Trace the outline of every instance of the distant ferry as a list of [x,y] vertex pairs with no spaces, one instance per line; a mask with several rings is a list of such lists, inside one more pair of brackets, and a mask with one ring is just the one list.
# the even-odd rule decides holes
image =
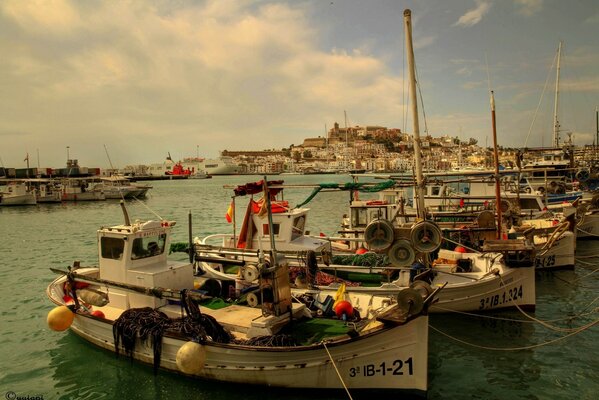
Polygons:
[[233,162],[233,158],[229,156],[221,156],[216,159],[189,158],[185,158],[182,162],[183,168],[195,169],[197,171],[203,171],[209,175],[233,175],[241,173],[241,167]]

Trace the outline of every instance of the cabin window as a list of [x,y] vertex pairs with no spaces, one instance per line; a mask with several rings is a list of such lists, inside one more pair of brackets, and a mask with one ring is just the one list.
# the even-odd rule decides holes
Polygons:
[[302,236],[304,234],[305,222],[305,216],[302,215],[294,219],[292,229],[292,233],[291,240],[297,239],[297,238]]
[[102,237],[100,242],[101,248],[101,257],[106,259],[121,260],[124,249],[124,240],[119,238],[107,237]]
[[354,208],[351,210],[352,214],[352,219],[351,223],[352,227],[364,227],[367,225],[368,221],[368,217],[366,211],[368,211],[364,208]]
[[536,199],[532,198],[520,198],[520,208],[524,210],[532,209],[533,210],[539,210],[539,204]]
[[[273,224],[273,233],[274,235],[278,235],[279,233],[280,225],[278,224]],[[269,235],[269,224],[263,224],[263,235]]]
[[164,252],[166,241],[166,234],[164,233],[159,235],[155,235],[139,238],[134,239],[132,247],[132,251],[131,258],[133,260],[145,258],[163,254]]
[[383,201],[390,204],[395,204],[396,202],[396,196],[394,195],[384,195],[383,197]]
[[431,189],[431,195],[436,196],[438,196],[440,193],[441,186],[433,186]]

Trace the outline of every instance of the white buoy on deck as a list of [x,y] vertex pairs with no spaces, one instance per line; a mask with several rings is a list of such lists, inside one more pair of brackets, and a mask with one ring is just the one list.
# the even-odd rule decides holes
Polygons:
[[176,355],[176,364],[180,371],[186,374],[198,374],[203,369],[206,358],[206,352],[204,346],[196,342],[190,341],[181,346]]

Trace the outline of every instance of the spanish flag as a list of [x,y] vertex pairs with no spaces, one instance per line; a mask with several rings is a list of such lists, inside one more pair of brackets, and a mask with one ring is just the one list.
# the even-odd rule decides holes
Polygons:
[[232,200],[229,206],[226,214],[225,217],[228,223],[232,223],[232,222],[234,215],[234,204],[233,200]]

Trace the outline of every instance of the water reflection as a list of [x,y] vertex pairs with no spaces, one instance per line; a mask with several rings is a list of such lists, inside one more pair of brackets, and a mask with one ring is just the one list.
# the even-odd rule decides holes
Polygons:
[[[535,366],[534,351],[530,350],[506,351],[495,351],[469,346],[455,341],[431,329],[430,335],[429,376],[434,383],[431,398],[441,397],[458,398],[461,393],[475,393],[474,398],[508,398],[505,394],[514,391],[525,394],[540,376],[540,370]],[[444,333],[467,343],[490,348],[503,348],[524,347],[530,345],[536,329],[533,324],[521,322],[486,318],[479,316],[452,315],[432,315],[430,324]],[[518,315],[512,312],[493,313],[491,317],[515,319]],[[524,398],[535,399],[532,395]]]

